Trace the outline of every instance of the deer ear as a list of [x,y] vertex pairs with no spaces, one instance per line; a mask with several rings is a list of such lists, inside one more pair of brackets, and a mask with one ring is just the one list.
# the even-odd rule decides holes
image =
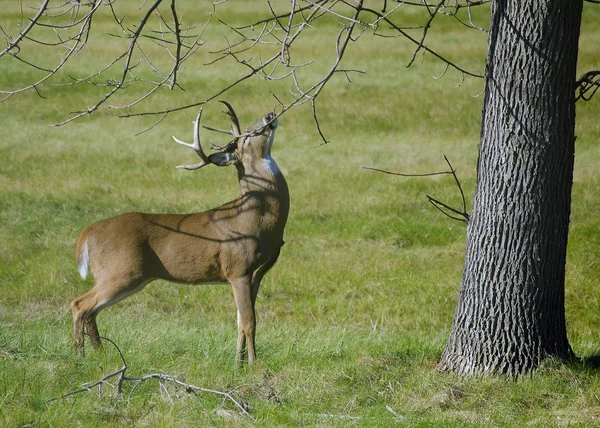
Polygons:
[[208,156],[210,162],[218,166],[226,166],[234,164],[237,160],[237,156],[233,153],[219,152],[220,153],[215,153]]

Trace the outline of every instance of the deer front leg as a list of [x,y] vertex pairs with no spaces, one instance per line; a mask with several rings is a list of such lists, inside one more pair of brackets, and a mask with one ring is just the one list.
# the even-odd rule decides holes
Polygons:
[[255,358],[255,331],[256,323],[254,306],[254,302],[252,296],[252,285],[250,276],[231,281],[235,301],[237,309],[237,317],[238,333],[237,346],[236,365],[241,365],[245,359],[246,344],[248,352],[247,360],[249,365],[252,364]]

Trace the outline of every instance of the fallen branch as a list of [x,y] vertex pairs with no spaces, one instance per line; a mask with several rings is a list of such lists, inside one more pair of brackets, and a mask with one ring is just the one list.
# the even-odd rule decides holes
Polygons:
[[[247,405],[241,403],[234,398],[232,394],[237,388],[225,392],[198,386],[181,381],[171,375],[160,373],[154,373],[138,377],[129,377],[125,375],[128,366],[122,352],[115,342],[108,338],[100,336],[100,339],[104,340],[112,344],[117,351],[122,363],[122,367],[98,380],[87,385],[82,388],[68,392],[60,396],[51,398],[44,401],[44,403],[48,403],[69,397],[84,392],[91,392],[97,387],[99,397],[102,398],[102,390],[104,385],[109,385],[115,390],[115,396],[121,396],[124,382],[132,382],[133,386],[128,395],[128,400],[140,384],[148,380],[154,379],[158,379],[161,393],[166,394],[170,401],[172,400],[167,388],[166,384],[174,384],[177,392],[179,387],[183,387],[184,391],[196,395],[196,392],[201,392],[214,394],[222,397],[224,402],[228,400],[238,408],[240,412],[253,420],[256,420],[248,411]],[[114,384],[109,383],[112,379],[116,380]]]

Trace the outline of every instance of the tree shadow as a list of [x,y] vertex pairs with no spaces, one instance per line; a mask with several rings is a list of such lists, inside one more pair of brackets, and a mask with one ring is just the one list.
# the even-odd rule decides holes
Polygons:
[[580,358],[579,360],[582,365],[587,368],[595,369],[596,370],[600,370],[600,353],[598,354],[592,355]]

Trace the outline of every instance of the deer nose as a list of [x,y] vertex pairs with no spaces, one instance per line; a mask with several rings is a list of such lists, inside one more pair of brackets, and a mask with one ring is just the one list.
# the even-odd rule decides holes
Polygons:
[[278,122],[277,118],[276,120],[276,115],[274,112],[270,112],[264,117],[264,121],[267,123],[269,123],[269,125],[268,125],[270,129],[274,129],[277,128]]

